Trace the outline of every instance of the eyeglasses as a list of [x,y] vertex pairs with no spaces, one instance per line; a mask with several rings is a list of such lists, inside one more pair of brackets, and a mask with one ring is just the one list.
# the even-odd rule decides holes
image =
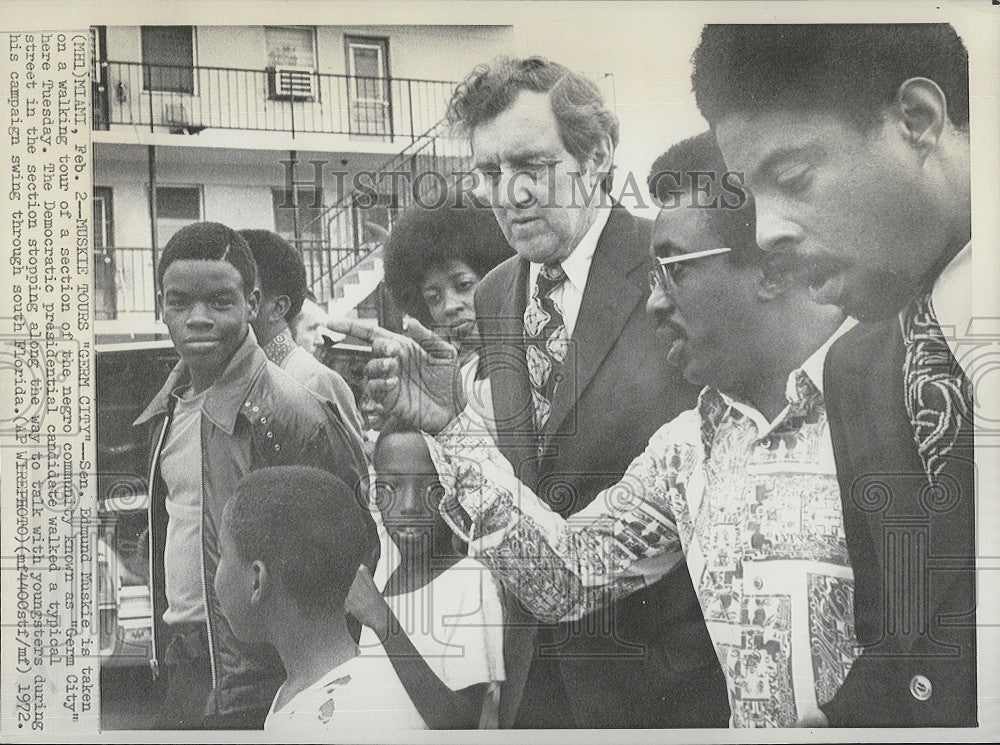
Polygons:
[[657,257],[658,268],[649,271],[649,279],[651,292],[659,289],[665,291],[668,286],[674,283],[676,279],[675,272],[678,264],[697,259],[724,254],[731,251],[731,247],[720,247],[689,253],[678,254],[667,257]]

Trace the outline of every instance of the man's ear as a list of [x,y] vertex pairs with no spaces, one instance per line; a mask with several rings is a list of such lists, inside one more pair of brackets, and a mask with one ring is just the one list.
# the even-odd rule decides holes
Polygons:
[[252,576],[252,586],[250,599],[251,605],[258,605],[267,599],[273,591],[273,580],[265,564],[259,560],[255,560],[250,566],[248,570]]
[[595,176],[596,183],[599,183],[611,170],[613,165],[614,149],[610,135],[606,134],[601,139],[593,148],[587,161],[586,166],[589,173]]
[[935,147],[940,139],[948,121],[947,101],[944,93],[933,80],[918,77],[908,79],[900,85],[892,106],[892,112],[904,136],[913,147],[921,151],[924,157]]
[[271,317],[265,320],[273,321],[285,320],[288,312],[291,306],[291,299],[286,295],[281,295],[274,298],[270,313]]
[[248,321],[252,321],[256,319],[259,310],[260,302],[260,292],[258,288],[254,288],[246,298],[248,307],[249,307]]

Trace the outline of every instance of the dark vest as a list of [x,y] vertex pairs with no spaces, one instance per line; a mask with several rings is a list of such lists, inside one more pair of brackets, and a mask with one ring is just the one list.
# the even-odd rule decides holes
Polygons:
[[977,716],[975,599],[975,469],[971,423],[966,422],[947,470],[929,483],[916,447],[904,397],[903,367],[905,348],[897,319],[874,325],[860,325],[833,344],[826,362],[824,388],[841,490],[847,541],[855,579],[855,610],[857,634],[864,649],[834,700],[824,708],[832,726],[976,726]]

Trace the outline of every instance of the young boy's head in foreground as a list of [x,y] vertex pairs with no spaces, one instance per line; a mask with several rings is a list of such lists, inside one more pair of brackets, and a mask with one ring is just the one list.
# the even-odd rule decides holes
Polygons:
[[310,466],[283,466],[256,470],[242,480],[224,511],[220,534],[220,560],[215,579],[215,590],[226,618],[238,638],[247,643],[272,642],[276,627],[295,615],[305,620],[343,617],[343,603],[360,564],[373,554],[372,533],[353,489],[333,474]]

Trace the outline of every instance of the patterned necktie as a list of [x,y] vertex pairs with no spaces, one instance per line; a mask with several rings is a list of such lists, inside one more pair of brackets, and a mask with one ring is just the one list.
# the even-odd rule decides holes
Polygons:
[[[566,280],[566,275],[561,266],[557,264],[544,264],[538,275],[535,290],[527,304],[524,315],[526,358],[534,409],[534,421],[536,433],[540,435],[551,411],[551,402],[560,378],[559,369],[566,356],[568,345],[568,338],[562,313],[550,295]],[[541,450],[541,437],[539,437],[539,450]]]
[[902,334],[906,348],[904,371],[906,406],[913,428],[915,441],[927,476],[931,480],[940,475],[947,464],[947,459],[964,429],[971,427],[973,400],[972,385],[952,355],[936,318],[929,294],[920,297],[901,313]]

